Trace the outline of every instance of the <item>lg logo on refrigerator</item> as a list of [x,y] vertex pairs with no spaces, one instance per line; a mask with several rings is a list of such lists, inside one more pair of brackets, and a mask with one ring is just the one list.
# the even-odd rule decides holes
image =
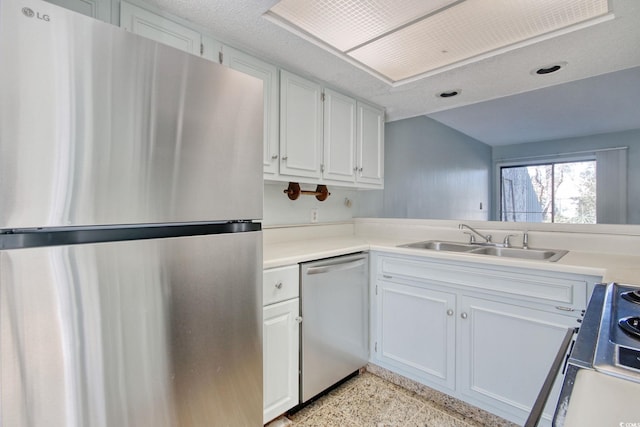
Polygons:
[[40,12],[35,12],[31,9],[27,7],[22,8],[22,13],[27,17],[31,18],[35,17],[38,19],[49,22],[51,20],[50,19],[49,15],[44,14],[40,14]]

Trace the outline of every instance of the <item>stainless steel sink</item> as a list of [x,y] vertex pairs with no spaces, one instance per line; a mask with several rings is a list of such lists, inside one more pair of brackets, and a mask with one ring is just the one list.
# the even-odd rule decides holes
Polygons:
[[415,248],[420,249],[426,249],[440,251],[465,252],[473,250],[476,246],[459,243],[452,242],[436,241],[426,241],[422,242],[419,242],[401,245],[401,247]]
[[473,254],[524,259],[529,260],[538,260],[550,262],[554,262],[558,260],[568,252],[567,250],[543,249],[529,249],[505,247],[491,244],[465,244],[463,243],[431,240],[429,241],[418,242],[401,245],[399,247],[451,252],[459,252]]
[[507,257],[532,260],[542,260],[550,262],[555,262],[567,253],[569,251],[563,250],[531,249],[496,247],[485,246],[485,247],[474,249],[469,253],[502,257]]

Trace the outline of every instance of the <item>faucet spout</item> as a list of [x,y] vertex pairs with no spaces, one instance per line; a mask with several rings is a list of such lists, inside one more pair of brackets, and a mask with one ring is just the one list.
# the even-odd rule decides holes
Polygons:
[[[492,236],[490,235],[483,235],[473,228],[465,224],[460,223],[458,227],[459,229],[463,230],[466,228],[477,235],[478,236],[485,240],[485,242],[490,243],[491,243]],[[471,233],[466,233],[469,234]],[[473,238],[472,241],[473,243]]]

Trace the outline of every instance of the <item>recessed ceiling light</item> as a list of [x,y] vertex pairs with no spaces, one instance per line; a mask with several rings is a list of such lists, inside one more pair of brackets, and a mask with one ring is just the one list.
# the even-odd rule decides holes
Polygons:
[[545,75],[554,73],[559,71],[564,68],[567,64],[566,62],[559,62],[557,63],[538,68],[535,69],[531,71],[531,74],[541,75]]
[[448,98],[456,96],[460,94],[461,92],[461,90],[449,90],[451,91],[447,91],[439,93],[437,96],[443,98]]
[[415,0],[304,0],[279,0],[264,16],[279,25],[339,56],[386,82],[395,86],[432,75],[595,24],[613,18],[610,0]]

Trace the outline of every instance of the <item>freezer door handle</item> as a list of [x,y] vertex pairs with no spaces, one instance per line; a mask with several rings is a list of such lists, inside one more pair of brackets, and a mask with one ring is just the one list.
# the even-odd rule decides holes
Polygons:
[[364,266],[366,262],[366,258],[362,258],[354,261],[350,261],[322,266],[308,268],[306,272],[307,275],[321,274],[333,272],[340,271],[348,270]]

